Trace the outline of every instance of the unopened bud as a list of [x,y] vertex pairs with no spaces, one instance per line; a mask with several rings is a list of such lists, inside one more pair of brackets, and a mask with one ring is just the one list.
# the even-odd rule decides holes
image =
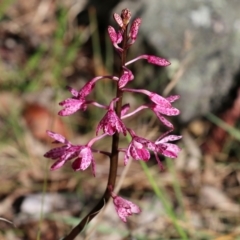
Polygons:
[[121,13],[121,16],[124,26],[127,26],[131,18],[131,14],[130,10],[126,8],[127,9],[123,9]]

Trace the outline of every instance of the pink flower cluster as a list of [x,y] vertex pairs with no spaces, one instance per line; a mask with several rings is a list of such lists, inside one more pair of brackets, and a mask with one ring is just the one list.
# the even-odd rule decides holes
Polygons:
[[[93,149],[92,145],[97,141],[104,137],[111,136],[117,132],[126,136],[128,132],[131,137],[131,141],[127,147],[118,150],[125,153],[124,164],[126,165],[131,157],[136,160],[142,160],[146,162],[150,160],[150,151],[154,154],[159,167],[163,168],[159,155],[174,158],[178,156],[180,149],[176,144],[170,142],[178,140],[182,136],[172,135],[168,135],[174,128],[171,122],[164,117],[167,116],[176,116],[181,112],[171,105],[180,97],[176,95],[165,98],[154,92],[151,92],[145,89],[133,89],[124,87],[130,82],[134,80],[134,75],[127,66],[141,59],[145,59],[148,63],[164,67],[170,64],[166,59],[151,55],[142,55],[125,63],[122,67],[122,74],[120,77],[114,76],[99,76],[94,78],[85,84],[79,91],[69,87],[67,88],[73,96],[59,103],[64,108],[57,113],[61,116],[68,116],[80,110],[85,111],[89,105],[105,109],[106,113],[99,123],[96,129],[96,136],[85,145],[74,145],[64,137],[59,134],[47,131],[48,135],[53,138],[55,143],[61,144],[61,146],[50,150],[44,156],[55,161],[50,170],[55,170],[60,168],[68,161],[73,160],[72,167],[74,171],[84,171],[90,166],[95,177],[96,162],[93,155],[93,152],[101,153],[110,156],[111,153]],[[94,90],[95,84],[101,79],[109,79],[115,81],[118,89],[123,92],[137,93],[146,95],[149,99],[149,103],[140,106],[129,114],[130,104],[123,105],[121,109],[121,114],[117,114],[115,108],[115,104],[119,101],[119,97],[114,98],[108,105],[103,105],[89,98],[90,93]],[[157,117],[169,130],[164,134],[154,141],[149,140],[143,137],[139,136],[131,129],[126,126],[123,120],[144,109],[148,109],[154,113]],[[120,56],[124,49],[122,48],[123,34],[130,20],[129,11],[123,11],[121,16],[115,13],[114,18],[119,27],[117,31],[111,26],[108,27],[108,33],[113,46]],[[139,207],[132,203],[116,195],[112,192],[111,195],[117,212],[122,221],[126,222],[126,218],[133,213],[140,213]],[[132,22],[127,38],[127,49],[136,41],[139,28],[141,24],[141,19],[137,18]],[[102,133],[99,137],[98,135],[102,130]]]

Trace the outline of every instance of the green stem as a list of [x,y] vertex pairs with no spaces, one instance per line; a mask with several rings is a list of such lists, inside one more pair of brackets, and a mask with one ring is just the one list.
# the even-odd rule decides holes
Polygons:
[[[111,192],[110,189],[113,190],[115,185],[117,175],[118,161],[118,155],[119,137],[119,133],[116,132],[113,136],[112,139],[112,144],[110,160],[110,164],[108,181],[105,192],[95,207],[80,221],[78,225],[76,225],[66,237],[61,240],[73,240],[84,228],[100,211],[109,200],[111,196]],[[127,45],[127,26],[123,34],[123,43],[122,45],[123,51],[121,54],[121,60],[120,77],[123,73],[123,72],[122,66],[126,63]],[[116,97],[120,99],[116,102],[116,114],[117,114],[119,118],[121,113],[122,103],[123,91],[117,87]]]

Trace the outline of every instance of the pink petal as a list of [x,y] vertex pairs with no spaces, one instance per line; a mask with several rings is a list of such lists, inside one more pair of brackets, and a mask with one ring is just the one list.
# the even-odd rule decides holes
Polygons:
[[78,93],[79,94],[77,90],[74,89],[69,86],[67,86],[67,88],[74,97],[78,97]]
[[72,108],[66,108],[59,111],[58,114],[60,116],[68,116],[74,113],[81,108],[79,107],[74,107],[76,108],[70,107]]
[[164,107],[157,105],[156,104],[153,108],[153,110],[162,114],[169,116],[175,116],[180,114],[180,111],[176,108],[172,107],[168,108],[169,107]]
[[173,103],[171,102],[174,102],[180,98],[180,96],[178,95],[173,95],[166,98],[169,102]]
[[130,155],[131,155],[133,159],[137,160],[141,160],[148,161],[150,158],[150,154],[148,150],[144,148],[137,148],[132,145],[130,147]]
[[135,204],[130,201],[126,200],[130,207],[131,211],[131,212],[136,214],[141,212],[141,209]]
[[67,107],[71,107],[71,105],[76,105],[80,103],[78,102],[84,102],[84,100],[82,99],[70,98],[68,98],[59,103],[60,106]]
[[167,157],[174,158],[176,158],[181,150],[177,145],[169,143],[165,143],[164,146],[167,146],[167,149],[163,151],[163,153],[162,154]]
[[117,44],[121,43],[123,39],[123,35],[122,31],[118,31],[117,35],[117,39],[116,44]]
[[72,164],[72,169],[73,167],[74,171],[77,171],[82,170],[82,171],[87,169],[90,165],[93,160],[92,152],[90,148],[88,147],[83,147],[78,155],[79,156]]
[[72,164],[72,167],[74,171],[78,171],[83,169],[81,169],[81,164],[82,158],[78,158],[74,160]]
[[155,142],[156,144],[161,143],[169,142],[170,141],[174,141],[178,140],[182,138],[182,136],[172,135],[168,135],[170,136],[167,136]]
[[130,104],[128,103],[124,105],[123,104],[121,111],[121,117],[125,115],[128,111],[130,108]]
[[148,144],[150,141],[144,138],[140,137],[139,137],[135,135],[134,138],[134,144],[135,146],[139,146],[140,149],[140,146]]
[[155,143],[153,143],[149,141],[146,145],[147,148],[152,151],[155,151],[156,147]]
[[72,114],[81,109],[82,110],[86,110],[86,107],[85,100],[81,99],[75,99],[69,98],[59,103],[59,105],[64,106],[62,107],[66,107],[57,113],[61,116],[67,116]]
[[118,82],[118,84],[119,88],[123,88],[128,82],[133,80],[134,78],[134,76],[130,70],[127,72],[126,70],[124,73],[120,78]]
[[97,135],[99,131],[102,127],[104,133],[106,133],[109,135],[113,135],[116,131],[120,133],[121,131],[126,137],[127,131],[127,130],[125,126],[121,120],[119,119],[114,110],[110,109],[109,109],[107,113],[105,115],[100,122],[97,127],[96,133]]
[[71,148],[65,151],[65,152],[61,157],[61,159],[64,159],[66,161],[70,160],[78,156],[80,150],[78,149],[72,148],[71,146]]
[[166,66],[170,65],[170,62],[166,60],[166,59],[151,55],[148,55],[147,60],[148,62],[159,66]]
[[101,128],[102,130],[103,126],[103,125],[101,121],[100,122],[97,126],[96,129],[96,135],[98,135],[98,134]]
[[115,30],[112,26],[109,26],[108,28],[108,32],[110,39],[111,40],[113,44],[117,43],[118,38],[117,34]]
[[87,148],[85,148],[80,152],[80,156],[82,156],[81,164],[80,166],[80,170],[85,170],[89,167],[91,163],[93,158],[92,154],[91,149],[86,147]]
[[93,89],[95,85],[96,80],[94,80],[96,79],[92,80],[86,83],[79,92],[79,98],[80,98],[84,99],[86,96],[90,94]]
[[120,209],[116,211],[118,212],[117,213],[120,219],[125,223],[127,222],[127,221],[126,217],[129,216],[128,212],[127,214],[125,209]]
[[114,205],[118,215],[123,222],[126,222],[127,220],[126,218],[134,213],[140,213],[141,211],[139,207],[133,203],[118,196],[116,196],[113,200]]
[[106,133],[111,136],[115,134],[116,130],[115,126],[113,126],[110,124],[105,124],[103,127],[103,132]]
[[49,151],[43,155],[45,156],[43,157],[54,159],[52,160],[60,158],[65,152],[66,150],[66,146],[64,146],[62,147],[54,148]]
[[173,128],[173,126],[171,122],[170,122],[159,113],[155,112],[156,115],[161,122],[166,126],[170,128]]
[[118,25],[122,28],[123,27],[123,23],[122,19],[120,15],[116,13],[114,13],[113,16]]
[[69,143],[69,141],[64,138],[66,137],[64,137],[60,134],[47,130],[48,131],[46,131],[49,136],[54,139],[58,142],[63,143]]
[[150,154],[148,150],[146,149],[136,149],[135,148],[137,155],[138,156],[133,159],[138,160],[148,161],[150,158]]
[[168,108],[172,107],[170,102],[168,100],[161,96],[155,93],[151,93],[149,96],[150,100],[156,104],[157,105],[159,105],[163,107],[170,107]]
[[133,40],[133,42],[136,40],[139,28],[141,24],[141,20],[142,19],[139,18],[135,19],[131,26],[130,31],[129,37]]
[[127,130],[123,122],[118,118],[118,121],[116,121],[116,129],[118,133],[122,133],[125,137],[127,134]]
[[62,160],[58,160],[60,161],[57,161],[52,165],[50,169],[52,170],[56,170],[60,168],[64,165],[66,161]]

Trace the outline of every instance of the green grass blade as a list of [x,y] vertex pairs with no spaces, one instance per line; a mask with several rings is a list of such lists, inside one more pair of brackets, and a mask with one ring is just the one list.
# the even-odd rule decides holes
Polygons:
[[172,221],[177,231],[181,237],[181,239],[186,240],[188,239],[187,235],[182,227],[178,224],[177,217],[174,212],[171,206],[164,195],[162,189],[159,187],[151,174],[147,165],[144,161],[139,161],[152,187],[154,192],[159,199],[162,203],[166,211],[166,213],[168,216]]
[[181,218],[184,219],[185,219],[184,211],[183,196],[179,182],[177,176],[176,172],[172,159],[167,158],[166,163],[167,163],[167,167],[172,175],[173,179],[174,179],[173,183],[173,187],[175,194],[177,200],[181,210],[182,214]]
[[213,123],[225,130],[227,132],[233,137],[240,141],[240,131],[233,127],[228,124],[219,118],[214,115],[210,113],[209,112],[206,116],[206,118],[212,122]]

